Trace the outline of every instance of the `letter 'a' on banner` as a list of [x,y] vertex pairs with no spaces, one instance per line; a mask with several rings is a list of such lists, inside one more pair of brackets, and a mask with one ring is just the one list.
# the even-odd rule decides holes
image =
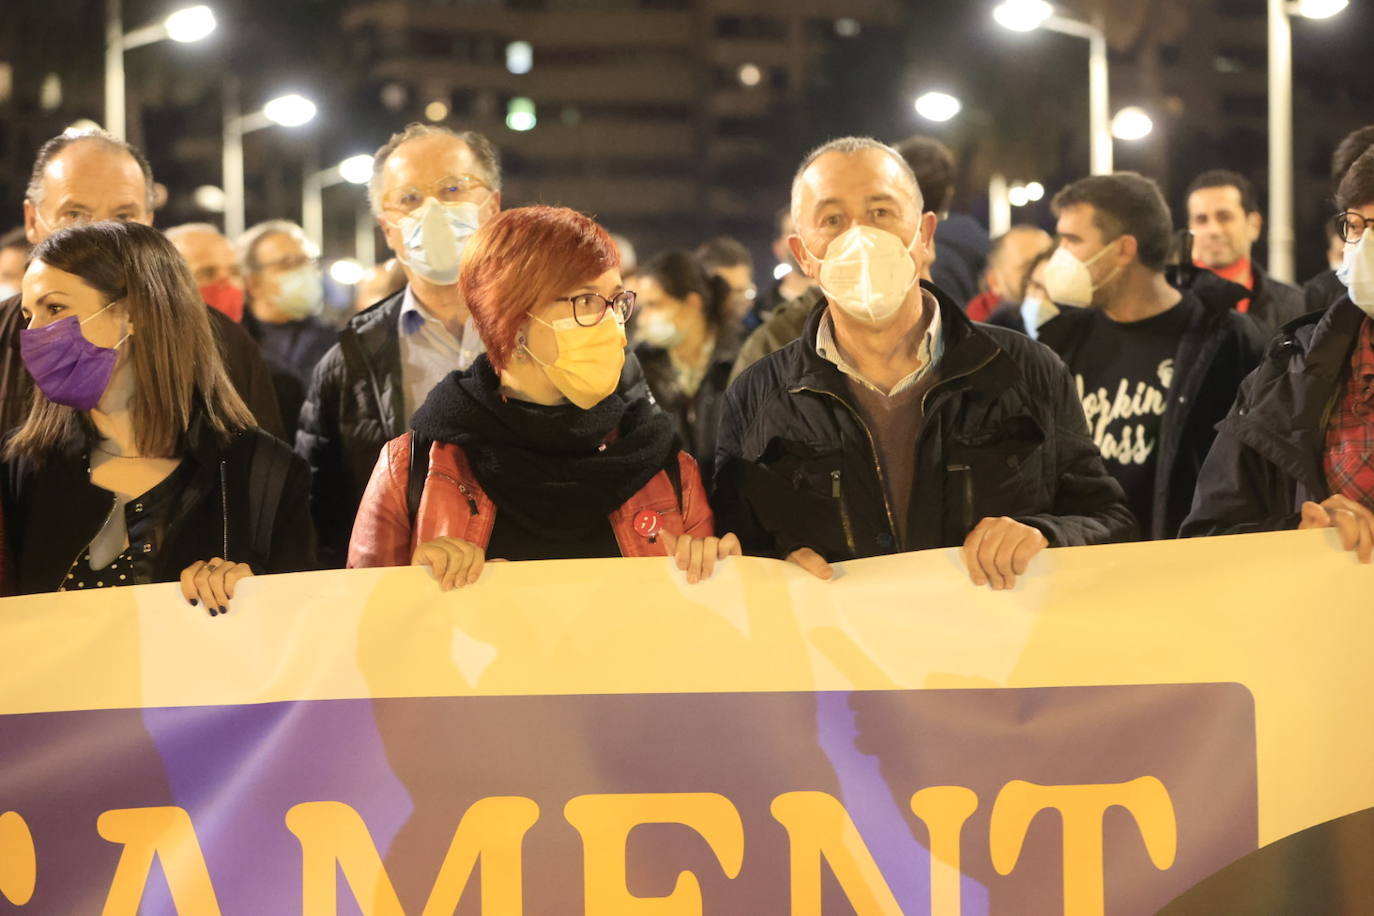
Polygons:
[[419,568],[334,571],[245,580],[227,618],[189,612],[173,584],[3,599],[0,612],[0,913],[360,914],[627,913],[1178,914],[1354,911],[1374,898],[1374,735],[1363,726],[1374,674],[1365,657],[1374,633],[1374,571],[1338,548],[1330,531],[1048,550],[1011,592],[972,588],[954,550],[842,563],[836,580],[822,584],[783,562],[730,559],[707,584],[689,586],[668,560],[595,560],[491,565],[477,586],[443,595]]

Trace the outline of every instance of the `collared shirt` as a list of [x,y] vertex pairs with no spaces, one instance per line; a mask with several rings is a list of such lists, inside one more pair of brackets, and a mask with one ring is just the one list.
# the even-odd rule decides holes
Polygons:
[[1327,481],[1333,494],[1341,495],[1374,510],[1374,318],[1366,317],[1363,321],[1349,365],[1349,373],[1344,390],[1338,399],[1327,430],[1323,464]]
[[454,370],[466,370],[485,349],[471,317],[465,322],[461,339],[454,336],[440,319],[430,314],[414,295],[411,286],[405,288],[399,319],[399,332],[401,364],[407,422],[439,381]]
[[831,315],[828,310],[822,317],[817,334],[816,347],[818,355],[835,365],[844,374],[869,389],[890,398],[898,396],[920,382],[939,362],[943,355],[944,345],[939,305],[933,294],[925,289],[921,289],[923,304],[930,316],[930,321],[919,346],[917,354],[920,364],[914,371],[899,381],[889,390],[885,391],[861,374],[842,353],[835,340]]

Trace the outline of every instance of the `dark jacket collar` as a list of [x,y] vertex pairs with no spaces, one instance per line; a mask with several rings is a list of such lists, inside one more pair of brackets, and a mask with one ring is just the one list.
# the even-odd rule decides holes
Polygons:
[[[1020,378],[1020,371],[1012,360],[990,335],[973,323],[947,295],[932,283],[922,280],[921,287],[935,297],[940,312],[944,351],[937,369],[941,385],[953,382],[972,389],[993,393],[1003,390]],[[816,351],[816,341],[823,315],[829,303],[823,296],[809,316],[796,346],[800,361],[798,378],[790,387],[819,389],[844,396],[846,389],[843,372]]]

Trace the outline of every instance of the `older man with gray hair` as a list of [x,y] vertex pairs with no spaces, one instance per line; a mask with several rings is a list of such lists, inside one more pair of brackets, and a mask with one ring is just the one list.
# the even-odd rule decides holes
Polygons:
[[793,181],[791,205],[796,229],[788,244],[805,274],[817,281],[824,295],[799,339],[748,368],[727,391],[718,444],[715,506],[722,529],[740,533],[746,552],[789,559],[821,578],[831,578],[833,561],[922,549],[960,546],[973,584],[1009,589],[1040,549],[1132,538],[1136,530],[1118,484],[1106,473],[1067,371],[1048,349],[1014,332],[974,325],[941,290],[918,279],[924,271],[938,215],[923,211],[922,192],[908,164],[895,150],[873,139],[850,137],[824,144],[805,158]]
[[314,510],[322,564],[343,566],[357,508],[383,443],[406,432],[411,417],[437,382],[453,370],[466,369],[483,350],[457,283],[459,259],[468,237],[501,208],[501,171],[497,151],[482,134],[417,123],[394,135],[376,152],[369,194],[372,211],[406,276],[406,287],[351,318],[315,369],[296,433],[296,450],[309,461],[314,472]]

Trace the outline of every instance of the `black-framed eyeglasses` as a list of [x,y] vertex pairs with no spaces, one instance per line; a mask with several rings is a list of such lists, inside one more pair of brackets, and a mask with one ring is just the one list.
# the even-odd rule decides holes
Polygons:
[[595,293],[586,293],[571,297],[562,297],[554,301],[569,302],[573,305],[573,317],[578,326],[593,327],[600,323],[608,310],[614,309],[617,320],[623,324],[628,320],[635,307],[637,295],[634,291],[624,290],[610,299]]
[[1335,230],[1344,243],[1353,244],[1358,242],[1368,228],[1374,228],[1374,219],[1367,218],[1355,211],[1347,211],[1337,214],[1333,219]]

